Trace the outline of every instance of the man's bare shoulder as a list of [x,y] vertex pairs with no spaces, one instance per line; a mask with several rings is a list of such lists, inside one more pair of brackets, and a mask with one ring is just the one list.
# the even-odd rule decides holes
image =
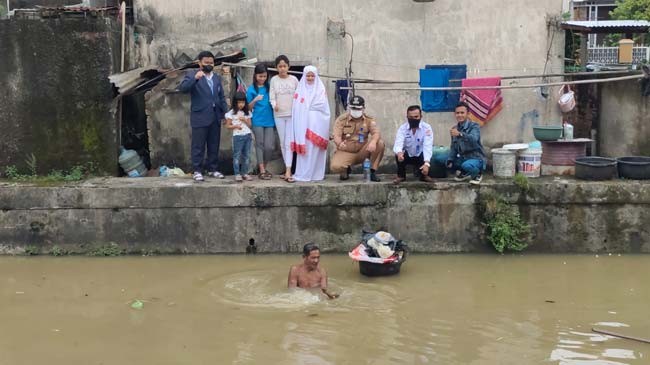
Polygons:
[[304,271],[304,268],[302,264],[298,264],[300,265],[292,265],[290,268],[290,273],[296,273],[296,274],[301,272]]

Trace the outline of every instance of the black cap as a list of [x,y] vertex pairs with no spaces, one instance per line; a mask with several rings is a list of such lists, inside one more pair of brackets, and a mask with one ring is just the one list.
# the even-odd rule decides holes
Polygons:
[[359,96],[354,96],[351,100],[349,104],[351,108],[356,109],[360,109],[364,107],[365,107],[365,101],[363,97]]

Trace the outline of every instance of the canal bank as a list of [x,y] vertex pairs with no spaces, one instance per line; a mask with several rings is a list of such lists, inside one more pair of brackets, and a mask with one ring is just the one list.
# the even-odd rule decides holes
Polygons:
[[485,195],[495,194],[516,205],[532,231],[527,252],[554,253],[597,253],[601,252],[650,253],[650,182],[630,181],[585,182],[567,178],[551,178],[531,179],[529,190],[525,191],[511,180],[487,179],[478,187],[447,180],[439,180],[434,184],[411,182],[396,186],[388,182],[366,184],[359,182],[357,176],[349,182],[340,182],[337,176],[328,176],[324,183],[288,184],[280,179],[240,184],[230,180],[213,180],[197,185],[188,178],[101,178],[58,186],[42,186],[5,182],[0,184],[0,252],[6,254],[30,252],[47,253],[111,253],[115,252],[142,253],[243,253],[252,238],[259,253],[297,253],[306,241],[315,241],[327,252],[346,252],[357,242],[362,228],[387,230],[406,242],[414,251],[423,253],[490,252],[495,251],[485,238],[478,201]]

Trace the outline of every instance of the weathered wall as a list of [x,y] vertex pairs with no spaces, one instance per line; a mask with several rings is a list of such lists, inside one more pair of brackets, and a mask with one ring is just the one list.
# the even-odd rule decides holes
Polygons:
[[[350,56],[350,39],[335,39],[327,35],[327,18],[342,19],[355,40],[353,69],[356,77],[405,81],[418,81],[418,68],[428,64],[467,64],[469,77],[537,74],[563,71],[564,33],[546,25],[548,21],[561,14],[563,2],[552,0],[492,0],[468,2],[445,0],[419,4],[408,0],[378,0],[371,3],[361,0],[304,1],[300,0],[244,0],[240,1],[210,0],[143,0],[136,2],[136,28],[138,32],[134,64],[172,67],[175,58],[183,51],[209,48],[209,43],[245,31],[250,37],[227,46],[248,48],[249,56],[268,61],[283,53],[296,61],[306,61],[316,64],[323,74],[343,76]],[[505,108],[482,132],[486,146],[500,146],[503,142],[532,141],[532,125],[557,123],[559,115],[554,91],[548,99],[543,99],[537,89],[504,90]],[[390,150],[396,128],[403,121],[407,105],[419,103],[419,92],[364,91],[358,93],[366,98],[369,112],[378,118]],[[449,141],[448,131],[454,120],[452,113],[429,113],[425,118],[435,127],[436,144],[447,145]],[[178,112],[161,113],[160,118],[177,118]],[[333,85],[328,80],[327,84],[333,107]],[[248,71],[245,82],[250,82],[251,75]],[[387,154],[386,162],[393,160],[391,154]],[[525,83],[533,80],[506,83]]]
[[119,38],[113,34],[117,30],[109,20],[75,20],[59,21],[5,20],[0,22],[0,85],[0,131],[0,168],[10,165],[16,165],[25,172],[25,157],[34,153],[40,173],[46,173],[53,169],[67,169],[75,165],[92,161],[101,172],[116,173],[117,165],[117,138],[115,117],[111,111],[112,89],[107,77],[113,72],[114,57],[113,45]]
[[596,182],[592,183],[544,178],[531,181],[531,191],[524,195],[510,180],[486,180],[478,189],[467,184],[441,181],[435,184],[413,183],[397,186],[389,183],[367,184],[356,182],[340,183],[332,177],[330,182],[288,185],[279,181],[241,185],[226,181],[192,184],[189,179],[98,179],[74,186],[45,188],[0,184],[0,252],[18,252],[29,245],[47,252],[56,244],[78,252],[89,252],[93,246],[115,243],[131,252],[196,253],[243,253],[250,238],[255,239],[261,252],[298,252],[306,241],[316,241],[327,251],[346,252],[357,242],[361,228],[388,230],[418,252],[489,252],[493,250],[482,236],[481,220],[477,202],[483,194],[497,192],[516,205],[533,228],[529,252],[650,252],[650,183],[626,181]]
[[603,156],[617,157],[642,155],[650,157],[650,97],[642,96],[641,83],[636,80],[602,84],[601,97],[601,113],[598,132],[599,154]]

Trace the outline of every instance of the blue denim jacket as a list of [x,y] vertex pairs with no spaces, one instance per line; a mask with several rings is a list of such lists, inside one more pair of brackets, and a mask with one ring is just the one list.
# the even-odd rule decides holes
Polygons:
[[457,130],[463,135],[458,137],[452,137],[449,159],[451,161],[460,158],[464,160],[473,159],[483,160],[485,166],[485,155],[483,147],[481,143],[480,131],[480,127],[477,123],[467,120],[463,124],[459,123],[457,126]]

